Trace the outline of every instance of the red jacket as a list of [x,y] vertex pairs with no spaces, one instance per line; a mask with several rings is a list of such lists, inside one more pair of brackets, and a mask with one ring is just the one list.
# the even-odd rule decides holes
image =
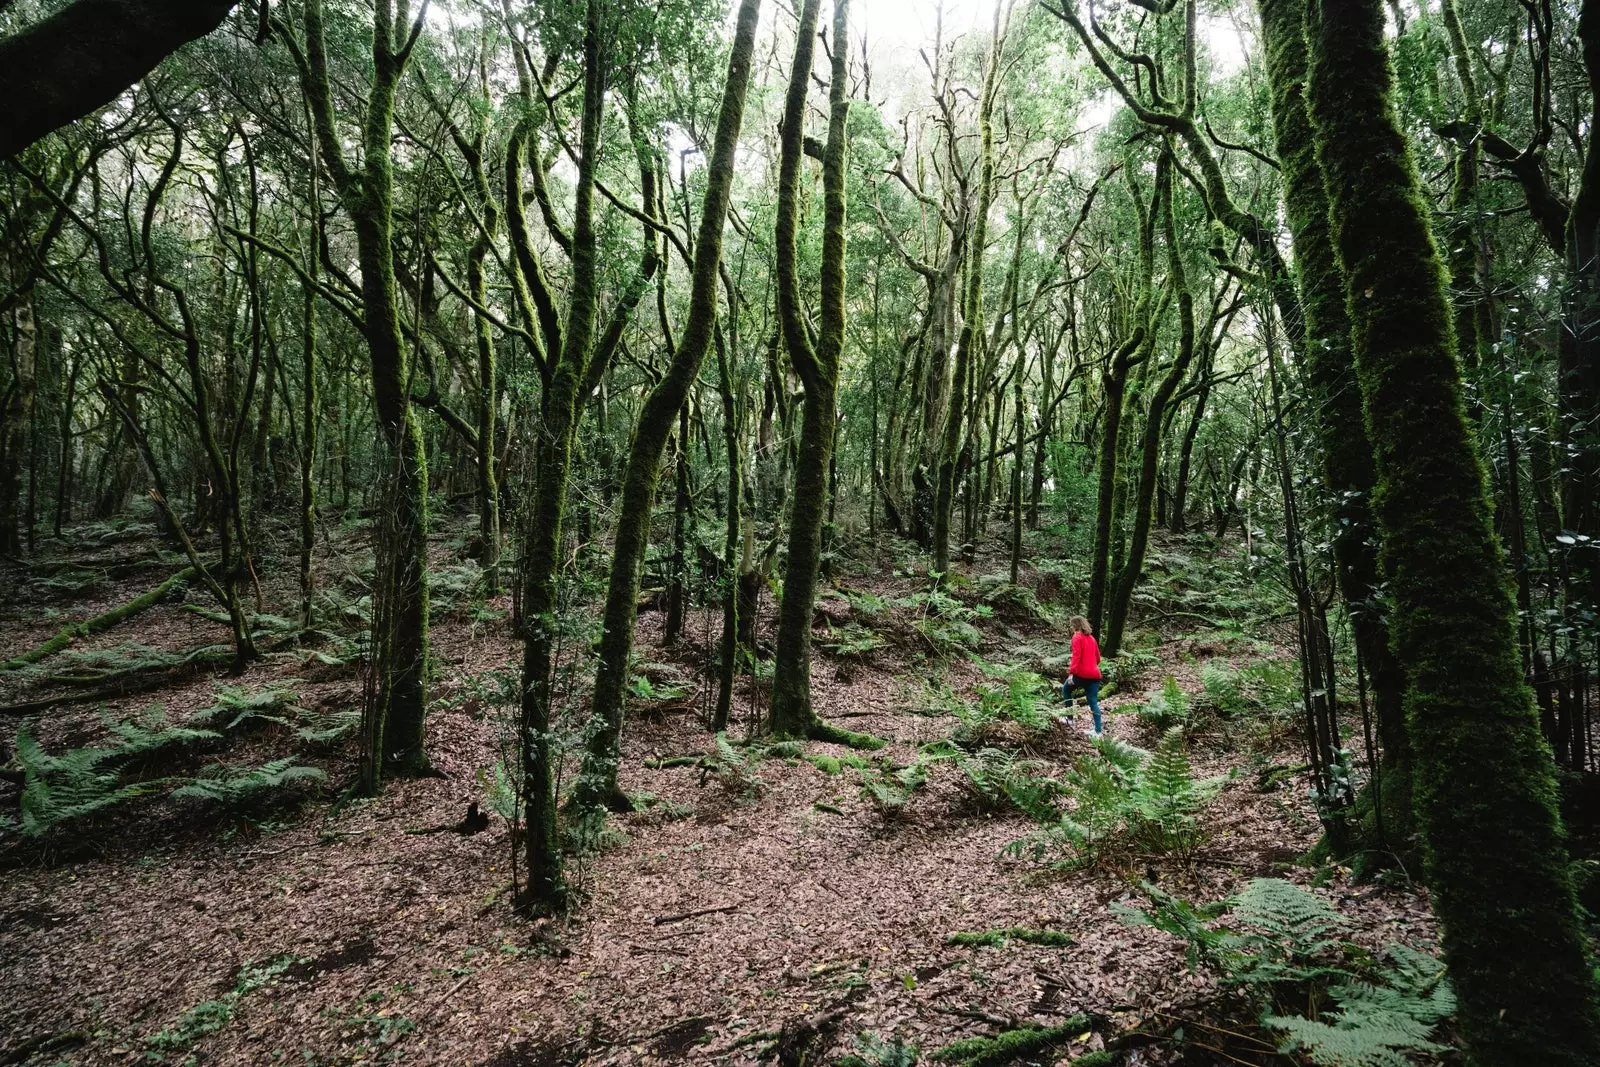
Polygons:
[[1071,643],[1071,656],[1068,674],[1077,679],[1099,680],[1102,676],[1098,666],[1100,655],[1096,639],[1090,634],[1078,632],[1073,635]]

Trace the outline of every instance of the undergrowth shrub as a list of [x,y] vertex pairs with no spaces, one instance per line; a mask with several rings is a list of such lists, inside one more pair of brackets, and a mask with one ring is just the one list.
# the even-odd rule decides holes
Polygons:
[[1189,697],[1178,684],[1174,676],[1168,674],[1160,689],[1147,692],[1144,701],[1136,714],[1140,723],[1164,735],[1169,730],[1187,728],[1190,722],[1191,708]]
[[1246,694],[1242,674],[1225,659],[1211,658],[1203,665],[1201,673],[1202,694],[1201,701],[1208,710],[1225,720],[1235,718],[1247,710],[1250,702]]
[[968,606],[943,588],[937,588],[917,592],[891,602],[897,607],[912,610],[916,615],[911,625],[923,638],[930,651],[939,658],[949,658],[978,648],[983,638],[974,623],[992,616],[994,610],[986,605]]
[[1339,933],[1349,922],[1322,898],[1280,879],[1255,879],[1235,898],[1208,905],[1194,905],[1145,882],[1140,886],[1153,903],[1149,910],[1113,905],[1123,922],[1156,928],[1185,941],[1190,968],[1202,967],[1244,994],[1259,1011],[1259,1025],[1277,1040],[1282,1053],[1301,1052],[1317,1067],[1405,1067],[1412,1053],[1438,1053],[1446,1047],[1433,1039],[1438,1025],[1455,1011],[1455,1001],[1439,960],[1400,942],[1388,945],[1379,959],[1340,939]]
[[1012,584],[1008,573],[992,573],[979,576],[974,584],[975,591],[981,602],[997,612],[1005,613],[1014,618],[1020,617],[1036,621],[1046,621],[1050,615],[1031,587],[1019,584]]
[[9,823],[28,837],[42,837],[66,825],[104,810],[131,798],[159,791],[162,781],[125,782],[118,766],[122,754],[118,748],[77,748],[54,756],[35,740],[26,723],[18,729],[15,741],[15,758],[22,768],[24,783],[20,803],[20,823]]
[[1046,765],[1042,761],[1018,758],[1011,753],[995,748],[983,748],[970,754],[959,749],[952,749],[949,756],[963,773],[962,785],[968,797],[980,811],[995,812],[1014,809],[1042,823],[1057,818],[1055,800],[1062,790],[1059,782],[1041,774]]
[[171,791],[173,796],[197,797],[235,808],[246,807],[295,782],[327,779],[320,769],[297,765],[288,757],[248,771],[213,770],[195,778],[179,776],[144,776],[155,764],[169,759],[174,751],[222,739],[217,730],[168,724],[159,704],[148,710],[140,720],[123,721],[102,717],[113,744],[69,749],[58,754],[50,752],[34,738],[29,723],[21,724],[15,738],[15,761],[21,768],[23,782],[18,821],[0,817],[0,828],[20,831],[25,838],[44,839],[133,798]]
[[830,626],[827,635],[817,638],[817,644],[836,658],[861,661],[884,644],[883,638],[873,630],[858,623],[853,622],[836,629]]
[[927,783],[930,760],[920,756],[909,765],[898,766],[886,755],[871,767],[858,772],[862,798],[870,803],[882,818],[888,820],[897,818],[903,814],[912,795]]
[[1095,753],[1078,757],[1061,786],[1071,806],[1030,835],[1007,846],[1005,853],[1040,860],[1055,854],[1062,865],[1075,866],[1098,863],[1121,851],[1170,856],[1187,866],[1207,837],[1197,815],[1232,776],[1196,780],[1192,773],[1181,728],[1171,728],[1152,753],[1108,737],[1100,739]]

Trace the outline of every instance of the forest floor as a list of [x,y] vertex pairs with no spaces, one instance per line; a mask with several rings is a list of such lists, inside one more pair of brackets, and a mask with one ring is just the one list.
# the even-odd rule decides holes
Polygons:
[[[663,649],[661,612],[640,616],[641,676],[625,736],[624,785],[644,807],[616,820],[603,850],[571,859],[576,902],[569,920],[528,922],[511,910],[511,835],[499,816],[478,834],[405,831],[449,826],[485,797],[508,742],[503,696],[520,660],[506,624],[511,599],[474,600],[458,562],[460,523],[435,537],[441,596],[433,628],[438,673],[426,744],[439,776],[388,783],[379,798],[335,803],[355,774],[353,741],[300,738],[289,714],[326,726],[362,704],[362,673],[333,636],[314,648],[288,644],[230,678],[224,664],[153,671],[160,685],[119,697],[102,683],[119,662],[148,665],[168,654],[226,641],[226,629],[170,600],[22,671],[0,672],[0,734],[9,742],[21,722],[49,753],[107,743],[110,725],[163,706],[166,724],[182,723],[231,686],[236,709],[261,692],[292,693],[217,741],[180,745],[140,764],[148,790],[37,840],[0,830],[0,1063],[413,1063],[515,1065],[757,1062],[784,1028],[819,1022],[842,1053],[858,1034],[894,1035],[929,1052],[959,1038],[1087,1014],[1088,1022],[1027,1062],[1061,1063],[1111,1044],[1132,1063],[1204,1062],[1217,987],[1187,967],[1181,941],[1119,920],[1113,905],[1141,903],[1140,879],[1193,901],[1217,901],[1263,875],[1309,885],[1352,922],[1342,936],[1374,949],[1396,939],[1428,949],[1435,929],[1420,890],[1351,883],[1347,870],[1298,865],[1319,834],[1291,708],[1265,707],[1229,721],[1197,718],[1189,749],[1197,776],[1235,774],[1200,815],[1204,838],[1186,858],[1111,850],[1090,866],[1006,849],[1037,827],[1024,813],[984,803],[952,761],[931,763],[927,781],[899,809],[876,804],[861,786],[884,756],[904,768],[924,744],[952,735],[990,677],[972,657],[1059,676],[1069,613],[1055,570],[1024,568],[1051,613],[975,609],[967,652],[943,647],[951,633],[927,627],[926,577],[910,548],[888,545],[841,570],[818,618],[871,648],[840,656],[818,649],[812,676],[821,716],[890,742],[864,769],[792,756],[651,769],[646,759],[716,752],[703,722],[707,634],[721,619],[696,608],[681,646]],[[1131,703],[1168,674],[1199,703],[1204,663],[1284,660],[1283,619],[1250,614],[1237,604],[1184,596],[1183,552],[1214,568],[1231,549],[1175,542],[1152,569],[1171,611],[1146,605],[1139,648],[1106,704],[1109,735],[1149,748],[1157,742]],[[17,656],[66,625],[127,601],[178,569],[148,527],[99,524],[0,574],[0,650]],[[265,808],[219,810],[159,788],[165,780],[288,757],[327,771],[327,783],[301,782]],[[1037,775],[1061,776],[1095,748],[1073,723],[1038,731],[994,723],[989,743],[1031,760]],[[319,580],[344,592],[349,627],[359,627],[366,536],[357,528],[325,542]],[[267,609],[292,616],[296,563],[286,547],[261,557]],[[951,945],[950,935],[1012,927],[1060,932],[1071,944]],[[742,679],[730,739],[743,739],[763,694]],[[87,691],[98,699],[17,710],[20,703]],[[0,782],[0,816],[16,816],[19,787]],[[589,675],[580,661],[571,689],[580,711]],[[955,588],[974,607],[986,585],[975,578]],[[1186,1049],[1156,1038],[1189,1024]],[[812,743],[805,754],[848,757],[846,749]],[[979,559],[967,573],[1003,570],[1003,560]],[[772,634],[769,595],[760,633]]]

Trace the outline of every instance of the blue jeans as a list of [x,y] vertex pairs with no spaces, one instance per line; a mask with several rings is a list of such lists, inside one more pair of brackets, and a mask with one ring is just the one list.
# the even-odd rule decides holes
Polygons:
[[1098,699],[1101,679],[1075,679],[1076,686],[1071,679],[1062,684],[1062,695],[1069,710],[1073,705],[1073,688],[1082,688],[1093,715],[1094,728],[1097,734],[1102,730],[1101,710]]

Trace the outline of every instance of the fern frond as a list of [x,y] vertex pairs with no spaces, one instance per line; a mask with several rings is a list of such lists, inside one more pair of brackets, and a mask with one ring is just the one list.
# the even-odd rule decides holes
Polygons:
[[327,774],[318,768],[294,764],[293,759],[285,757],[242,772],[223,768],[206,777],[197,778],[174,792],[172,796],[194,798],[230,808],[238,808],[260,801],[268,794],[298,782],[326,782]]

